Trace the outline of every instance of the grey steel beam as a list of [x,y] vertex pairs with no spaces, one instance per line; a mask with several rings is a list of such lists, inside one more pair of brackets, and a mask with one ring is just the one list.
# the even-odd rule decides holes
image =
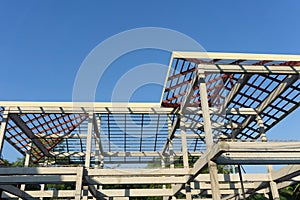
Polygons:
[[272,178],[277,182],[281,182],[290,180],[295,177],[298,176],[300,176],[300,165],[289,165],[287,166],[282,168],[276,171],[273,171],[272,174]]
[[41,174],[46,175],[57,175],[61,174],[70,175],[76,175],[77,171],[77,167],[37,167],[19,168],[14,167],[6,168],[2,168],[1,166],[0,171],[0,175],[8,175],[6,174],[13,175],[37,175]]
[[194,75],[191,82],[190,81],[189,88],[188,87],[187,91],[184,96],[183,95],[182,102],[180,108],[179,113],[183,113],[184,115],[184,112],[187,106],[188,106],[187,104],[189,103],[190,99],[192,96],[194,92],[194,89],[192,89],[196,86],[198,86],[199,82],[198,83],[198,78],[197,69],[194,73]]
[[43,176],[45,175],[26,176],[21,176],[17,175],[19,176],[0,176],[0,185],[15,184],[34,183],[46,183],[44,184],[51,183],[56,183],[75,182],[76,180],[76,176],[74,175],[51,175]]
[[17,125],[28,138],[32,140],[32,144],[33,143],[40,149],[43,154],[49,157],[53,156],[49,153],[49,152],[41,142],[39,138],[31,131],[23,120],[16,114],[10,114],[9,116],[12,121]]
[[[15,186],[11,185],[0,185],[0,190],[1,190],[5,191],[22,199],[29,200],[36,200],[40,198],[35,197],[35,198],[26,192],[21,190]],[[1,199],[1,195],[0,197]]]
[[172,140],[176,130],[179,128],[180,124],[180,120],[179,116],[177,116],[173,123],[171,130],[168,131],[168,137],[164,144],[164,145],[161,152],[162,152],[163,155],[166,151],[168,147],[168,145]]

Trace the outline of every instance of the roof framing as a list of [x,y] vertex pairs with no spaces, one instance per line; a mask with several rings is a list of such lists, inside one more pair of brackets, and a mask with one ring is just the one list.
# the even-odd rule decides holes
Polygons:
[[[53,197],[57,194],[61,197],[74,197],[79,200],[82,195],[88,198],[100,198],[140,196],[163,196],[171,199],[181,192],[188,200],[192,199],[193,195],[208,196],[215,200],[234,198],[238,195],[250,196],[255,193],[271,192],[275,199],[278,195],[277,189],[300,180],[300,143],[296,141],[292,142],[268,142],[265,133],[293,111],[300,105],[300,55],[292,55],[222,53],[190,52],[172,52],[168,73],[160,102],[131,103],[119,102],[12,102],[0,101],[0,151],[4,139],[25,156],[25,169],[0,168],[0,189],[6,191],[1,197]],[[244,165],[253,164],[267,164],[268,173],[251,175],[242,173],[230,174],[218,174],[217,165]],[[71,183],[76,185],[75,190],[54,192],[50,191],[25,191],[12,186],[25,183],[38,184],[48,183],[52,184]],[[279,171],[272,171],[270,164],[290,164]],[[27,168],[32,161],[51,167]],[[122,165],[131,166],[148,166],[144,169],[125,169]],[[105,186],[117,184],[121,187],[117,189],[104,188]],[[143,188],[149,184],[156,184],[156,188]],[[209,168],[209,174],[204,174],[203,169]],[[141,185],[141,188],[131,188],[132,185]],[[72,163],[80,167],[70,167]],[[102,168],[109,166],[117,169]]]

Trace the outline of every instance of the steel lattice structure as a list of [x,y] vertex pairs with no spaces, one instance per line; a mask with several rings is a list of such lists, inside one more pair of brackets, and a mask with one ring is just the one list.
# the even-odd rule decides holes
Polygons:
[[[128,199],[132,197],[146,197],[157,196],[166,199],[239,199],[258,193],[269,195],[274,199],[279,199],[278,189],[294,184],[300,180],[300,142],[271,142],[266,139],[268,131],[298,107],[300,102],[300,55],[243,54],[231,53],[180,52],[172,52],[169,69],[160,103],[107,103],[103,102],[91,103],[69,102],[0,102],[0,153],[5,140],[25,157],[25,163],[23,168],[0,167],[0,191],[3,198],[39,199],[53,197],[75,199]],[[266,165],[268,173],[263,174],[246,174],[241,172],[240,166],[250,164]],[[235,166],[235,173],[228,174],[218,170],[218,166]],[[272,168],[272,164],[287,164],[277,172]],[[60,184],[68,185],[70,188],[59,188]]]

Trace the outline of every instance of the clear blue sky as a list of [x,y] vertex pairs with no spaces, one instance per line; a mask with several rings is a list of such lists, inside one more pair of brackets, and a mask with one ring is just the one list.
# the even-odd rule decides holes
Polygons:
[[[233,52],[300,54],[300,1],[285,0],[263,1],[259,0],[239,1],[139,1],[105,1],[105,3],[98,1],[75,1],[71,0],[57,1],[48,0],[40,1],[26,0],[28,1],[0,0],[0,36],[1,100],[44,101],[71,101],[73,85],[77,71],[84,59],[93,48],[102,41],[115,34],[129,29],[141,27],[162,27],[179,31],[195,39],[208,51]],[[123,65],[127,71],[130,67],[147,62],[158,62],[168,64],[168,56],[157,57],[152,51],[137,53],[115,62],[121,70]],[[298,121],[295,114],[287,119],[287,125],[274,127],[274,138],[280,138],[281,131],[296,132]],[[140,92],[149,91],[149,98],[156,101],[162,87],[152,88],[155,95],[151,95],[151,87],[146,87]],[[107,86],[105,90],[97,95],[97,100],[107,100],[111,88]],[[300,139],[296,134],[289,134],[290,139]]]

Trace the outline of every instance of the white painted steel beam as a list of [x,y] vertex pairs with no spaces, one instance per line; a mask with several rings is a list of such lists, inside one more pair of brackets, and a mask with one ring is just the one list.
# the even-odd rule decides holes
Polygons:
[[[93,176],[102,175],[102,174],[106,176],[140,176],[138,175],[147,176],[155,175],[158,176],[172,176],[187,175],[191,174],[190,169],[178,168],[170,169],[166,168],[162,169],[163,168],[143,169],[108,169],[104,168],[106,169],[87,169],[87,172],[89,176]],[[0,169],[1,171],[1,167]]]
[[170,189],[104,189],[106,190],[101,190],[100,193],[102,193],[103,196],[112,197],[140,197],[147,196],[151,197],[156,196],[172,196],[172,190]]
[[240,53],[233,53],[213,52],[187,52],[175,51],[171,54],[173,58],[183,58],[187,59],[192,58],[197,58],[202,59],[200,58],[215,59],[221,59],[240,60],[262,60],[283,61],[300,61],[300,55],[279,54],[260,54]]
[[105,176],[101,177],[95,176],[96,177],[90,176],[86,178],[87,182],[94,185],[99,184],[107,185],[116,184],[166,184],[181,183],[185,183],[186,179],[182,176],[174,177],[163,177],[163,178],[159,176],[155,177],[156,176],[135,176],[131,177],[121,176]]
[[90,103],[86,102],[29,102],[7,101],[0,101],[0,106],[10,107],[10,113],[86,113],[90,112],[99,113],[125,113],[129,114],[133,113],[140,114],[144,113],[153,114],[166,114],[173,113],[175,109],[173,108],[165,108],[161,107],[161,104],[157,103],[115,103],[107,102],[109,103],[101,102]]

